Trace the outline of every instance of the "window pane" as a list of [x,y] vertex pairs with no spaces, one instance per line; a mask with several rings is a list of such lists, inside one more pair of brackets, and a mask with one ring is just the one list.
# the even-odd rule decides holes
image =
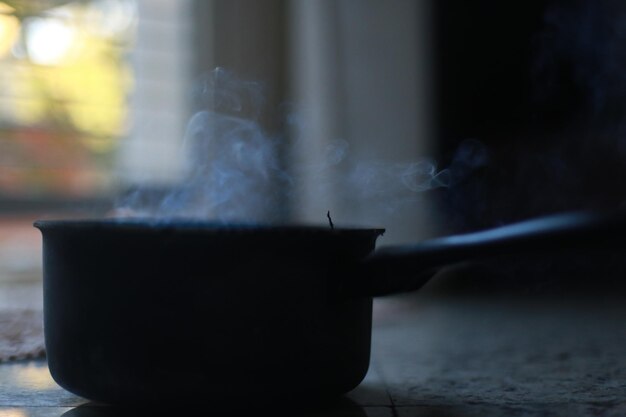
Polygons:
[[49,198],[54,196],[91,197],[109,192],[113,184],[112,168],[117,146],[129,129],[127,97],[133,84],[133,74],[126,57],[135,37],[136,21],[135,2],[128,0],[97,0],[85,2],[34,2],[14,1],[0,2],[0,69],[3,75],[0,79],[0,198]]

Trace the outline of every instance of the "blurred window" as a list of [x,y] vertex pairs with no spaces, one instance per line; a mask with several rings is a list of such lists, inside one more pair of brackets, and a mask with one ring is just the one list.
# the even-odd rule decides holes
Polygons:
[[125,58],[134,41],[136,24],[136,3],[131,0],[60,1],[7,0],[0,2],[0,69],[3,75],[0,79],[0,198],[44,198],[54,196],[89,196],[106,192],[112,185],[112,168],[116,146],[128,129],[128,107],[126,97],[132,86],[133,74]]
[[38,218],[55,218],[99,215],[111,208],[112,197],[125,187],[144,183],[151,179],[163,182],[172,181],[179,170],[174,151],[181,141],[188,116],[188,95],[190,45],[189,38],[190,0],[0,0],[0,188],[0,282],[37,281],[41,279],[41,237],[31,223]]

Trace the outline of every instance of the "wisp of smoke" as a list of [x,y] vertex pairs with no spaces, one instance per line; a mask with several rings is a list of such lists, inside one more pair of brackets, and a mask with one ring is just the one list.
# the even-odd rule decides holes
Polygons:
[[[455,178],[455,173],[448,169],[438,170],[435,162],[427,158],[408,163],[392,163],[375,160],[357,160],[351,155],[349,142],[341,139],[334,140],[322,151],[323,155],[310,158],[321,163],[285,168],[280,157],[281,146],[287,146],[286,142],[265,132],[257,118],[263,101],[259,84],[240,80],[227,71],[218,68],[202,81],[195,101],[202,107],[190,119],[180,147],[186,162],[184,174],[177,184],[154,197],[147,188],[139,187],[117,202],[116,213],[121,216],[136,216],[160,219],[198,219],[222,222],[278,222],[286,219],[275,219],[276,207],[298,187],[302,176],[318,178],[315,189],[309,191],[319,195],[339,190],[357,203],[378,204],[393,207],[395,203],[415,198],[418,193],[440,187],[448,187]],[[333,169],[339,165],[343,168],[339,171]],[[290,115],[292,121],[298,118]]]
[[140,187],[119,201],[116,212],[127,215],[166,219],[179,218],[204,219],[220,221],[260,221],[265,219],[277,203],[276,186],[287,186],[291,180],[280,165],[278,155],[278,140],[265,132],[256,119],[263,100],[259,84],[239,80],[227,71],[218,68],[201,81],[197,101],[203,107],[190,118],[180,149],[186,162],[184,175],[178,183],[161,196],[154,198],[147,197],[150,190]]

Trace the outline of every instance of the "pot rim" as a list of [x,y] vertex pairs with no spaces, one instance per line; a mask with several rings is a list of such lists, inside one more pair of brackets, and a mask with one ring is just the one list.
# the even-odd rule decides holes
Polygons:
[[384,234],[385,228],[348,226],[334,227],[313,224],[293,223],[280,224],[239,222],[224,222],[187,218],[171,218],[163,219],[144,217],[129,217],[125,218],[98,218],[76,219],[42,219],[34,221],[33,226],[41,230],[114,230],[127,231],[131,230],[152,231],[198,231],[214,233],[256,233],[323,234],[334,235],[347,234],[363,234],[379,236]]

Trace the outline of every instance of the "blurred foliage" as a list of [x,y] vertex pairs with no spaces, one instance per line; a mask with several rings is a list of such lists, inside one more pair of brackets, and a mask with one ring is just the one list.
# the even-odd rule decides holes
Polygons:
[[129,130],[127,98],[132,89],[133,77],[126,56],[133,44],[136,21],[135,1],[128,0],[54,1],[6,0],[0,3],[0,69],[3,75],[0,79],[0,194],[41,194],[49,193],[92,194],[106,188],[111,181],[111,166],[118,142]]

